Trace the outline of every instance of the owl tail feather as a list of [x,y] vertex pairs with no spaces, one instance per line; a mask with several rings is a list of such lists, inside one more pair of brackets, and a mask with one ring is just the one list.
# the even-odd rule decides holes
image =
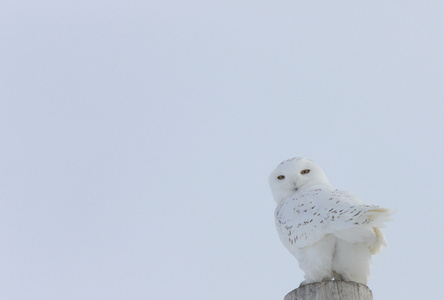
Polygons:
[[367,211],[367,215],[373,228],[373,231],[376,238],[375,242],[369,246],[372,255],[377,254],[385,247],[388,247],[388,245],[384,235],[379,228],[385,227],[385,223],[391,221],[391,216],[394,212],[392,210],[385,208],[381,208],[373,208]]
[[375,242],[369,246],[369,249],[372,255],[378,254],[384,247],[388,247],[388,245],[384,235],[380,229],[378,228],[373,228],[374,233],[376,238]]
[[385,223],[391,221],[391,216],[394,212],[390,209],[377,207],[378,208],[372,208],[368,210],[367,211],[365,215],[369,218],[370,224],[374,227],[380,228],[385,227]]

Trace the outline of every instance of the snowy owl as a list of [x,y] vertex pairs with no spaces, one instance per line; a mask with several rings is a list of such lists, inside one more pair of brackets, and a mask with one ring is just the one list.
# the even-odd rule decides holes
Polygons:
[[282,162],[270,175],[269,181],[273,196],[277,204],[275,212],[275,219],[277,231],[282,242],[286,247],[297,259],[300,267],[305,273],[305,279],[300,285],[329,280],[344,280],[367,284],[371,263],[371,254],[377,254],[387,243],[379,227],[384,227],[384,223],[390,220],[391,210],[372,205],[367,205],[357,197],[348,192],[336,189],[331,185],[320,166],[308,159],[296,157]]

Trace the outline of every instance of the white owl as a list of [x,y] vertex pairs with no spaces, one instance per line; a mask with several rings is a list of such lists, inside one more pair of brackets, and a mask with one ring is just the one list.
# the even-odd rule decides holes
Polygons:
[[340,280],[351,281],[366,284],[368,280],[372,254],[376,254],[387,244],[384,236],[379,228],[384,227],[384,223],[390,220],[391,210],[367,204],[348,192],[335,189],[329,182],[322,169],[314,161],[297,157],[283,162],[271,173],[269,180],[273,196],[277,204],[275,212],[275,220],[278,233],[282,242],[297,259],[300,267],[305,273],[305,279],[300,285],[329,280]]

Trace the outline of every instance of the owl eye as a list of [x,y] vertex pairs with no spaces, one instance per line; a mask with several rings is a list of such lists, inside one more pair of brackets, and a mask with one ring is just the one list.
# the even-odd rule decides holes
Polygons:
[[309,169],[305,169],[300,172],[302,174],[306,174],[310,172],[310,170]]
[[279,180],[282,180],[286,177],[284,175],[280,175],[276,178]]

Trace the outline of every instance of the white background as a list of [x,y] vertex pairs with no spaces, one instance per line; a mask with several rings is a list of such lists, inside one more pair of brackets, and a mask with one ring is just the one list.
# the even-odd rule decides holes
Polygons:
[[334,186],[353,192],[368,203],[396,209],[393,221],[383,230],[391,247],[375,257],[370,284],[375,299],[437,299],[441,297],[444,243],[443,221],[444,5],[442,1],[28,1],[3,0],[0,5],[0,299],[281,299],[304,279],[295,259],[281,244],[275,231],[273,215],[275,205],[268,186],[268,174],[283,160],[300,155],[318,161]]

